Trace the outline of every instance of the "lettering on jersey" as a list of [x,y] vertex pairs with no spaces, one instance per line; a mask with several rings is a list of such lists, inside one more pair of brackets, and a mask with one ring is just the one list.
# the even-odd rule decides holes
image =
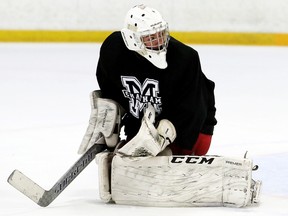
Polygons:
[[214,160],[214,158],[201,157],[193,156],[173,156],[171,160],[171,163],[178,163],[195,164],[212,164]]
[[159,95],[159,82],[156,80],[152,79],[148,79],[148,78],[141,84],[137,78],[132,76],[121,76],[121,78],[122,84],[125,89],[126,90],[122,90],[124,97],[129,98],[130,113],[137,118],[139,118],[139,115],[141,111],[145,108],[146,108],[149,103],[153,105],[157,114],[161,114],[161,107],[162,103],[161,101],[161,97],[157,96]]

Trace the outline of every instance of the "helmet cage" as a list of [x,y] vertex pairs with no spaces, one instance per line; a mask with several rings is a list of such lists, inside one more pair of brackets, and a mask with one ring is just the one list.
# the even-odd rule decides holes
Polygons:
[[167,50],[169,39],[170,38],[169,34],[168,25],[166,24],[166,25],[161,27],[150,29],[152,30],[147,30],[139,33],[140,38],[139,36],[141,42],[139,47],[143,50],[144,49],[145,51],[158,53],[161,52],[166,52]]
[[159,53],[160,52],[166,52],[167,50],[168,44],[170,37],[169,33],[168,24],[166,23],[165,25],[140,32],[136,32],[130,29],[124,28],[121,30],[122,36],[127,47],[131,50],[138,51],[146,53],[147,52]]

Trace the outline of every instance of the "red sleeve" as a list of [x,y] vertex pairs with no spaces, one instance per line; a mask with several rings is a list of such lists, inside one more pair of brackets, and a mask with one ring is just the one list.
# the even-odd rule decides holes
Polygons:
[[206,134],[200,133],[196,142],[194,146],[191,150],[187,149],[184,149],[180,147],[174,143],[171,144],[170,147],[172,151],[173,155],[194,155],[201,156],[205,155],[208,151],[209,150],[212,138],[212,135],[208,135]]

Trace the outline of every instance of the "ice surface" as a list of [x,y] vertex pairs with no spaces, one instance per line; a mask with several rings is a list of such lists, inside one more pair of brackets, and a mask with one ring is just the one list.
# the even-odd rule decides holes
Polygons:
[[15,167],[46,189],[50,189],[62,175],[79,157],[76,153],[86,128],[90,112],[89,93],[97,87],[95,72],[100,45],[93,43],[78,44],[52,43],[2,43],[0,47],[0,147],[0,216],[9,216],[84,215],[154,216],[165,215],[171,216],[180,215],[254,215],[288,215],[288,140],[287,136],[288,106],[288,47],[220,46],[192,46],[199,52],[203,70],[216,84],[216,99],[218,123],[209,153],[228,156],[243,156],[247,150],[260,169],[253,173],[254,177],[263,181],[261,201],[259,207],[235,208],[153,208],[104,204],[99,200],[98,193],[97,166],[92,162],[66,190],[47,208],[41,208],[5,182]]

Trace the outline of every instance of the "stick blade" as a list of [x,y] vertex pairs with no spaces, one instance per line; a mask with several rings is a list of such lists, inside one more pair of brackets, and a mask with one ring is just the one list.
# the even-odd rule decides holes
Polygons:
[[33,201],[39,205],[41,205],[39,203],[41,199],[46,191],[41,187],[25,175],[19,171],[18,170],[14,170],[8,178],[7,182],[15,188]]

